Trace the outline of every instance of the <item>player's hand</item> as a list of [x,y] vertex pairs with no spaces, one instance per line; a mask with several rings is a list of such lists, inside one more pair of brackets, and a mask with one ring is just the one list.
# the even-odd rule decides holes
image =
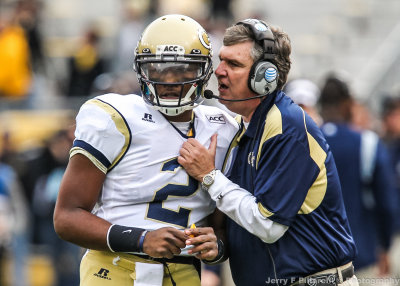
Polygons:
[[[218,254],[217,238],[212,227],[200,227],[196,228],[185,229],[185,234],[190,237],[186,240],[186,245],[194,245],[194,247],[188,250],[188,254],[195,254],[195,257],[200,259],[207,260],[211,260],[215,259]],[[190,236],[195,236],[191,238]]]
[[166,258],[170,259],[174,257],[174,255],[180,255],[181,249],[185,247],[185,242],[189,237],[181,230],[176,229],[171,227],[165,227],[156,230],[150,231],[146,234],[143,244],[143,251],[150,256],[156,258]]
[[180,150],[180,155],[178,158],[178,163],[182,165],[190,176],[194,177],[197,181],[202,181],[203,177],[215,168],[215,157],[217,145],[217,134],[214,134],[211,138],[210,147],[207,149],[195,139],[191,138],[184,142]]

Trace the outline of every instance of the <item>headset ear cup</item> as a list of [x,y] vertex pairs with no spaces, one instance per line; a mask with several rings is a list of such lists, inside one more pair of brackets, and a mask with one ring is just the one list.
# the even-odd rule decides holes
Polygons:
[[275,65],[268,61],[259,61],[254,63],[250,70],[248,82],[249,88],[254,92],[260,95],[264,95],[272,93],[276,89],[278,80],[278,70]]
[[261,61],[256,61],[258,62],[253,63],[249,72],[248,81],[248,86],[251,91],[255,92],[253,88],[254,78],[255,80],[255,75],[254,70],[255,72],[256,67],[260,62]]

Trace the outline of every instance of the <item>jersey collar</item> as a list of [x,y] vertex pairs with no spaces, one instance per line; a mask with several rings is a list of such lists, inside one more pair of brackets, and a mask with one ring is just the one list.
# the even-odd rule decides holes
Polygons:
[[195,129],[195,119],[196,117],[194,112],[192,112],[191,119],[188,132],[187,133],[187,134],[182,133],[177,127],[168,120],[167,120],[170,125],[184,138],[188,139],[189,138],[194,138],[196,134]]

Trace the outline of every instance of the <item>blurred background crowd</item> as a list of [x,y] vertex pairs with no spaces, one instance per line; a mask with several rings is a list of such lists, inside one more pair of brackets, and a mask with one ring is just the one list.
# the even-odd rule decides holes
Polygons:
[[[292,67],[285,91],[320,125],[330,144],[337,164],[352,231],[359,249],[359,260],[355,262],[360,277],[400,277],[400,17],[400,1],[396,0],[257,0],[42,0],[0,0],[0,285],[33,286],[79,285],[78,267],[82,250],[57,238],[52,225],[52,215],[60,181],[68,160],[68,152],[74,137],[74,118],[80,105],[89,98],[102,93],[113,92],[122,94],[141,93],[132,66],[135,47],[141,32],[146,25],[160,15],[178,13],[193,17],[209,32],[214,50],[214,66],[218,66],[218,53],[225,28],[244,18],[256,17],[279,26],[290,35],[292,43]],[[226,262],[222,268],[211,268],[203,280],[203,285],[232,285]],[[216,81],[213,76],[208,87],[216,93]],[[400,280],[386,280],[381,282],[399,286]],[[376,280],[364,283],[378,285]]]

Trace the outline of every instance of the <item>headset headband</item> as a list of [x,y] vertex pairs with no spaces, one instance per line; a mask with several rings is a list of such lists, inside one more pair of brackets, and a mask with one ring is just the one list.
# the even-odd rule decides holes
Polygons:
[[246,19],[236,23],[236,25],[243,25],[249,27],[253,33],[255,38],[255,41],[263,48],[264,52],[264,60],[274,60],[274,56],[276,53],[275,44],[275,40],[272,32],[268,26],[264,23],[257,19]]

